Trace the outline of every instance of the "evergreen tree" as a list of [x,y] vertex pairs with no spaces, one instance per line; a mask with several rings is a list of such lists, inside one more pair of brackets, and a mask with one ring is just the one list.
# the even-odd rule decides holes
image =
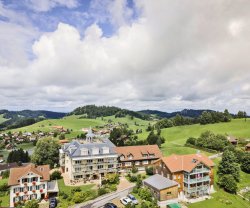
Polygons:
[[240,170],[238,162],[237,164],[237,159],[232,151],[226,150],[225,150],[222,156],[222,159],[218,167],[218,172],[219,177],[223,177],[222,176],[227,174],[232,175],[234,179],[238,182],[240,178]]

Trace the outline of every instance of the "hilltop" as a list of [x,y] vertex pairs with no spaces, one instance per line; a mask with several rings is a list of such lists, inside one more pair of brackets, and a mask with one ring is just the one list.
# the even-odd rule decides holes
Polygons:
[[0,110],[0,130],[16,128],[33,124],[44,119],[56,119],[64,117],[66,114],[67,113],[49,111],[41,110],[28,110],[16,111]]

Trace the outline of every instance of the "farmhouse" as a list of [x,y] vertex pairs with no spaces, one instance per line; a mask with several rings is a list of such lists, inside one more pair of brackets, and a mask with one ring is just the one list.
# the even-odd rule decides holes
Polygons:
[[193,197],[197,197],[206,195],[210,194],[213,190],[214,175],[213,171],[214,163],[206,156],[202,154],[198,153],[197,154],[183,155],[172,155],[168,157],[164,157],[160,159],[154,163],[154,173],[159,174],[172,180],[175,180],[179,185],[179,198],[182,199]]
[[156,174],[144,180],[143,181],[143,185],[149,188],[152,193],[157,200],[159,201],[163,201],[167,200],[174,199],[178,198],[178,184],[176,181],[172,180],[169,179],[158,174]]
[[145,170],[145,166],[146,167],[152,164],[153,162],[162,157],[162,153],[157,145],[141,145],[139,146],[130,146],[116,147],[115,150],[119,156],[120,168],[124,170],[131,170],[133,166],[134,167],[138,168],[138,170]]
[[[35,166],[34,164],[30,164],[24,167],[11,168],[10,170],[10,174],[8,182],[8,184],[10,187],[10,205],[11,207],[16,206],[19,202],[34,199],[38,199],[38,200],[46,198],[48,198],[50,193],[57,194],[58,190],[57,182],[50,182],[50,176],[49,172],[50,170],[49,165]],[[51,187],[51,183],[53,183],[56,185],[52,186]],[[52,187],[52,189],[49,188]],[[56,191],[56,193],[53,192]]]

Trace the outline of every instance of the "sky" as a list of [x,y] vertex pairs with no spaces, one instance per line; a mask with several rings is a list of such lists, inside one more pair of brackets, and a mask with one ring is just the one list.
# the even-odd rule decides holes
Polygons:
[[222,111],[226,108],[233,113],[243,109],[250,115],[250,0],[212,0],[208,1],[192,0],[187,1],[179,0],[41,0],[0,0],[0,109],[18,110],[27,109],[40,109],[67,112],[79,106],[90,104],[116,106],[133,110],[155,109],[169,112],[184,109],[210,109]]

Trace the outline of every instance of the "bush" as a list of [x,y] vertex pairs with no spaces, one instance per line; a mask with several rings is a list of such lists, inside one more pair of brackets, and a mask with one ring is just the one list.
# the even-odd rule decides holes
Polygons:
[[63,178],[61,176],[61,172],[56,170],[56,171],[53,172],[50,177],[52,181],[53,180],[60,179]]
[[0,192],[4,192],[8,191],[8,184],[6,183],[2,183],[4,184],[0,185]]
[[136,182],[137,181],[137,177],[133,175],[129,178],[130,183],[131,182]]
[[105,189],[107,188],[99,188],[98,191],[98,195],[100,196],[108,193],[109,192]]
[[10,171],[8,170],[7,170],[3,172],[2,173],[1,175],[3,179],[5,179],[9,177],[9,175]]
[[153,167],[146,167],[146,169],[145,170],[147,175],[153,175]]
[[131,171],[133,172],[131,173],[137,173],[138,172],[138,168],[137,168],[134,166],[133,166]]
[[186,142],[187,144],[196,145],[196,138],[192,137],[189,137]]
[[81,188],[79,187],[75,187],[71,189],[71,193],[73,194],[77,192],[81,192]]

